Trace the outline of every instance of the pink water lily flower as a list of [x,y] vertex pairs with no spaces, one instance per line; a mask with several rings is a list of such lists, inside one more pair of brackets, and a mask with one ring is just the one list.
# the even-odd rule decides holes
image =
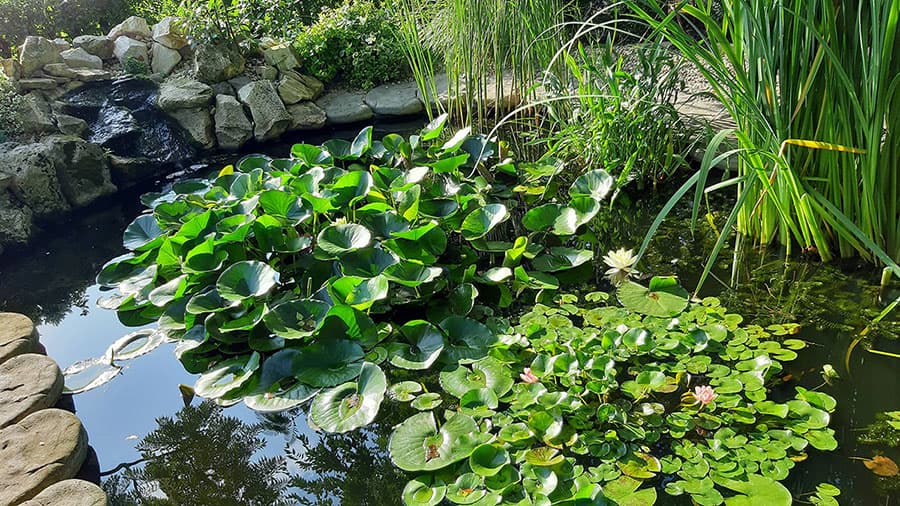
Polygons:
[[694,396],[697,401],[703,405],[707,405],[716,399],[718,395],[711,386],[696,386],[694,390]]
[[539,381],[539,378],[533,374],[530,368],[526,367],[520,377],[525,383],[535,383]]

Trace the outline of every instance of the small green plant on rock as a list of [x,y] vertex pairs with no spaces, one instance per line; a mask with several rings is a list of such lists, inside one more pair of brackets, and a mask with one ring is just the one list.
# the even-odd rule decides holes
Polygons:
[[21,107],[23,99],[19,94],[11,81],[0,71],[0,143],[21,133],[22,127],[20,118],[21,114]]
[[128,57],[124,63],[123,66],[125,73],[135,76],[143,76],[148,74],[149,70],[148,66],[146,62],[140,59],[133,57]]

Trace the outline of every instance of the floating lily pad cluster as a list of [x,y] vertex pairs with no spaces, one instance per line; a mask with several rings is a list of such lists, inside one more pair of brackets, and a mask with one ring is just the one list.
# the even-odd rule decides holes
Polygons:
[[813,450],[834,450],[837,444],[828,422],[837,402],[829,395],[797,386],[784,402],[771,399],[773,389],[789,390],[781,383],[782,363],[794,360],[805,342],[795,339],[775,340],[766,328],[742,324],[741,316],[728,313],[714,297],[691,305],[686,298],[675,299],[680,288],[669,279],[655,279],[649,288],[627,284],[617,294],[624,307],[609,304],[606,292],[560,296],[556,306],[538,304],[498,337],[487,357],[445,368],[439,378],[443,401],[436,409],[423,411],[399,425],[390,439],[390,455],[398,467],[416,474],[403,491],[406,505],[467,504],[575,505],[580,504],[655,504],[659,492],[688,497],[699,505],[790,505],[791,493],[779,482]]
[[[597,212],[609,188],[609,176],[600,170],[587,172],[569,189],[570,207],[560,204],[560,216],[576,213],[577,219],[554,233],[520,225],[509,217],[526,215],[525,201],[510,188],[518,182],[515,162],[496,159],[497,145],[464,129],[445,142],[439,141],[447,116],[442,116],[408,139],[392,134],[375,141],[369,126],[352,141],[332,140],[320,146],[294,145],[289,159],[249,156],[211,178],[178,181],[171,192],[141,197],[150,210],[133,221],[124,232],[124,245],[130,252],[104,265],[97,282],[117,293],[104,301],[127,326],[155,323],[176,345],[176,354],[188,372],[200,374],[195,393],[226,405],[242,401],[255,410],[283,410],[312,399],[311,419],[325,430],[343,432],[373,421],[389,384],[382,366],[416,370],[485,357],[496,333],[468,315],[485,286],[508,301],[527,290],[554,290],[560,284],[554,274],[592,261],[592,252],[574,247],[571,234]],[[418,400],[423,408],[436,400]],[[510,243],[498,237],[517,237]]]

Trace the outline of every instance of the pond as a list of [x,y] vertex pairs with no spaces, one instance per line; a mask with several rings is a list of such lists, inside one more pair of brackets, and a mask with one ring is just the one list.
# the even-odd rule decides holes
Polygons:
[[[163,489],[174,504],[317,504],[380,505],[397,504],[407,477],[393,466],[385,449],[393,425],[409,416],[409,407],[388,402],[374,425],[344,434],[324,434],[309,427],[303,408],[266,416],[239,405],[224,409],[184,397],[181,385],[193,385],[197,377],[186,372],[173,354],[174,345],[164,345],[152,353],[128,362],[121,374],[106,385],[75,397],[75,406],[87,430],[103,471],[120,470],[111,476],[120,492],[132,483],[117,479],[123,469],[138,470],[144,497],[160,497]],[[898,359],[868,353],[859,346],[849,359],[851,374],[844,369],[846,350],[874,310],[879,274],[862,266],[843,266],[845,270],[744,249],[738,259],[737,290],[723,289],[731,274],[732,251],[724,250],[702,294],[719,296],[727,308],[761,324],[796,322],[803,324],[795,337],[811,343],[785,371],[786,381],[812,389],[822,385],[822,365],[831,364],[842,377],[823,389],[839,401],[831,422],[840,446],[836,452],[810,451],[810,459],[795,466],[786,484],[796,498],[815,490],[817,484],[828,481],[841,489],[841,504],[865,505],[885,503],[886,498],[875,493],[875,478],[856,457],[872,458],[873,448],[856,443],[860,429],[873,421],[877,412],[900,409]],[[26,313],[38,323],[42,344],[63,368],[85,358],[101,356],[113,341],[134,330],[121,325],[114,312],[96,307],[103,294],[93,279],[105,261],[122,253],[121,232],[140,211],[139,193],[171,186],[171,179],[121,194],[47,232],[32,249],[0,257],[0,310]],[[677,275],[684,286],[694,287],[715,237],[708,226],[692,234],[683,219],[690,211],[683,205],[663,227],[640,268],[647,273]],[[600,217],[605,233],[600,250],[637,246],[661,202],[656,197],[616,211],[616,216]],[[409,132],[420,125],[376,125],[376,138],[390,131]],[[290,142],[257,148],[273,156],[285,156]],[[659,504],[686,504],[685,499],[661,494]],[[140,447],[157,455],[149,464],[141,462]],[[896,353],[896,342],[880,340],[879,347]],[[236,155],[209,162],[213,167],[234,162]],[[355,131],[329,134],[352,139]],[[301,141],[315,144],[325,139],[317,137]],[[717,202],[713,208],[724,209],[728,202]],[[210,171],[211,165],[198,165],[197,170]],[[597,284],[603,269],[597,267]]]

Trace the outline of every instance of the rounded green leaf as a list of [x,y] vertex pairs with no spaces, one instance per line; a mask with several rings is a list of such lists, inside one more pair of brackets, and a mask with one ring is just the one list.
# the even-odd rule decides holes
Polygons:
[[293,194],[279,190],[268,190],[263,192],[259,196],[259,205],[266,213],[277,218],[286,224],[292,225],[296,225],[308,219],[312,216],[312,211],[305,206],[302,200]]
[[593,259],[593,252],[590,250],[581,250],[573,248],[557,247],[552,247],[549,254],[544,254],[534,259],[533,266],[538,270],[542,272],[555,272],[575,268]]
[[151,243],[163,233],[156,219],[153,215],[140,215],[132,223],[127,226],[123,236],[123,245],[130,250],[137,250]]
[[661,317],[671,317],[678,314],[687,307],[689,294],[673,280],[672,282],[661,283],[654,287],[648,288],[633,282],[627,281],[618,287],[617,296],[621,304],[626,308],[642,314]]
[[522,225],[527,229],[531,231],[542,231],[551,228],[562,213],[563,206],[559,204],[551,203],[535,207],[526,212],[522,219]]
[[85,392],[98,387],[108,382],[120,373],[123,368],[113,365],[107,357],[105,358],[84,360],[73,364],[62,371],[66,393],[77,394]]
[[474,504],[483,498],[487,492],[483,487],[483,478],[474,473],[466,473],[459,476],[454,483],[448,486],[446,498],[453,503],[464,505]]
[[418,396],[410,403],[412,407],[420,411],[426,411],[434,409],[442,403],[442,399],[439,393],[425,393]]
[[404,471],[430,471],[440,469],[468,457],[476,447],[485,442],[488,436],[479,432],[477,424],[471,417],[458,413],[454,414],[439,429],[433,412],[424,412],[412,416],[399,425],[391,435],[389,443],[389,453],[395,465]]
[[364,226],[351,223],[346,224],[332,225],[327,227],[320,232],[317,238],[317,250],[325,253],[326,258],[336,258],[361,249],[370,245],[372,238],[370,231]]
[[299,339],[311,336],[320,328],[330,309],[330,305],[321,301],[310,299],[286,301],[274,307],[264,316],[263,320],[267,328],[275,334],[286,339]]
[[588,197],[598,201],[602,200],[609,194],[615,183],[615,179],[603,169],[596,169],[587,172],[578,177],[570,188],[569,193],[571,198]]
[[492,389],[498,397],[505,395],[512,387],[514,383],[510,368],[493,357],[486,357],[472,363],[471,368],[459,365],[450,370],[440,372],[439,381],[443,390],[460,399],[469,391],[484,388]]
[[263,262],[255,261],[242,261],[231,265],[219,276],[216,285],[219,296],[228,301],[240,301],[252,297],[258,297],[266,294],[278,283],[279,273]]
[[403,261],[389,266],[383,272],[384,277],[391,281],[401,285],[413,288],[425,283],[431,282],[438,278],[442,273],[442,269],[435,267],[428,267],[422,264],[408,261]]
[[446,492],[446,486],[441,480],[430,475],[424,475],[415,478],[407,483],[402,494],[403,501],[406,506],[437,506],[444,499]]
[[420,383],[413,381],[405,381],[391,385],[388,390],[388,393],[391,398],[399,402],[410,402],[416,397],[415,394],[422,391],[422,387]]
[[210,399],[216,399],[236,390],[248,382],[260,365],[260,355],[256,351],[252,355],[234,358],[221,362],[212,369],[201,375],[195,383],[194,390],[197,395]]
[[352,379],[359,375],[361,366],[365,355],[362,348],[358,342],[344,339],[329,339],[320,341],[296,351],[292,359],[292,369],[296,378],[300,381],[315,387],[332,387]]
[[505,221],[509,218],[509,214],[505,205],[496,203],[486,205],[471,212],[463,221],[461,231],[464,238],[471,241],[485,236],[499,224]]
[[413,320],[403,325],[399,331],[409,344],[401,343],[395,343],[392,347],[392,352],[389,359],[391,364],[404,369],[417,370],[428,369],[437,359],[444,348],[444,337],[432,324],[422,320]]
[[297,406],[307,401],[317,394],[321,390],[302,383],[296,383],[292,386],[286,389],[282,388],[279,383],[275,383],[263,392],[245,397],[243,402],[251,409],[262,412],[276,412],[286,410]]
[[362,365],[359,377],[355,382],[349,382],[319,393],[313,401],[310,412],[313,422],[324,430],[330,432],[345,432],[359,428],[374,421],[384,397],[387,386],[387,381],[383,372],[377,365],[367,362]]
[[478,474],[485,477],[493,476],[499,472],[504,466],[510,462],[510,457],[507,451],[500,446],[489,444],[478,446],[469,457],[469,464],[471,469]]

